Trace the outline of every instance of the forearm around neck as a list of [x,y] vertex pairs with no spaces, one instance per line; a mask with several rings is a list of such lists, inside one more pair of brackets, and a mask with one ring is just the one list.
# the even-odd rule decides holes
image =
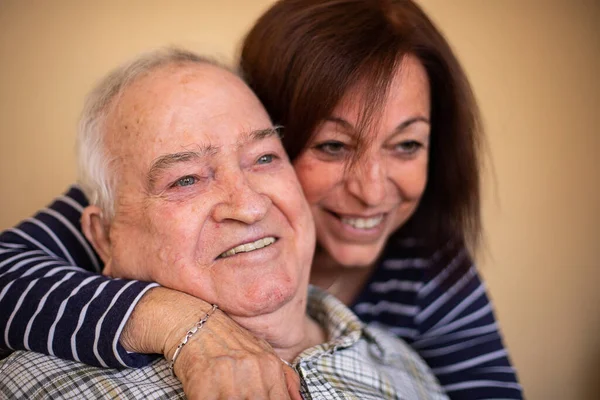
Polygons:
[[[175,349],[188,330],[211,309],[212,305],[200,299],[185,293],[162,287],[157,287],[148,291],[135,307],[120,336],[120,343],[127,351],[141,353],[150,353],[162,354],[169,360]],[[228,315],[221,311],[212,315],[206,326],[212,330],[236,324],[258,338],[266,341],[280,357],[290,362],[300,353],[307,348],[325,341],[325,335],[319,325],[307,316],[305,299],[290,302],[274,312],[266,315],[245,318]],[[232,334],[228,330],[222,334]]]
[[211,304],[185,293],[162,287],[157,287],[148,291],[140,300],[134,309],[123,330],[120,337],[120,343],[127,351],[141,353],[151,353],[162,354],[166,356],[172,346],[185,335],[186,331],[211,309]]

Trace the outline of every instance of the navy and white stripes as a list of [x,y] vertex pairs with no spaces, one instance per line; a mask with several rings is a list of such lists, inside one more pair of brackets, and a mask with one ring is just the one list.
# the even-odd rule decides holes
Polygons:
[[450,397],[456,399],[522,398],[521,386],[517,382],[515,370],[511,365],[505,348],[484,286],[464,246],[452,241],[438,248],[432,249],[414,240],[392,238],[386,248],[381,264],[352,308],[362,320],[385,327],[404,339],[425,359]]
[[130,354],[119,344],[118,339],[128,317],[143,294],[157,284],[106,278],[98,274],[101,269],[101,262],[81,232],[79,220],[83,209],[88,203],[79,189],[73,187],[66,195],[59,198],[47,209],[43,210],[33,218],[25,220],[17,227],[3,232],[0,238],[0,349],[26,349],[98,366],[133,367],[147,365],[155,356]]
[[[6,349],[26,349],[98,366],[123,367],[137,367],[149,364],[155,356],[129,353],[119,345],[119,336],[132,310],[145,292],[157,284],[108,278],[100,275],[101,262],[81,232],[79,221],[87,201],[78,187],[72,187],[65,196],[59,197],[51,206],[0,235],[0,353]],[[352,309],[366,322],[385,327],[408,342],[426,361],[452,399],[505,398],[522,398],[521,389],[502,342],[491,305],[476,270],[462,245],[452,242],[432,251],[417,240],[391,238],[380,266]]]

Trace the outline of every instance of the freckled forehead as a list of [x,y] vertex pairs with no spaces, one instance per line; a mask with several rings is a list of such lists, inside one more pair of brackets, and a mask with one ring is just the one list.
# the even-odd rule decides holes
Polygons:
[[120,97],[116,99],[112,106],[116,119],[140,122],[142,117],[160,117],[162,112],[169,111],[175,115],[184,113],[186,108],[193,108],[196,113],[210,114],[229,113],[237,109],[242,111],[247,110],[265,116],[266,112],[256,97],[240,78],[225,69],[207,63],[199,64],[188,63],[186,64],[173,64],[158,68],[137,79],[127,87]]
[[205,145],[215,141],[234,141],[240,133],[270,127],[270,119],[260,102],[242,80],[230,72],[209,64],[181,64],[161,67],[138,79],[129,86],[115,104],[109,116],[109,141],[118,146],[110,146],[124,156],[145,152],[135,156],[145,158],[166,150],[176,150],[193,145]]
[[252,93],[242,81],[232,73],[221,68],[210,64],[173,64],[158,68],[139,78],[126,89],[120,99],[120,103],[132,102],[137,103],[145,103],[157,105],[168,105],[170,101],[188,96],[188,99],[212,101],[235,95],[243,94],[247,97],[253,97]]

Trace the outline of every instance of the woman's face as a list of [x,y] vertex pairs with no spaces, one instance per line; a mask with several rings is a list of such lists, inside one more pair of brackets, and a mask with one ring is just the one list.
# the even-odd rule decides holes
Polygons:
[[414,56],[406,56],[393,77],[388,96],[385,100],[381,112],[375,114],[374,123],[369,126],[360,142],[357,127],[360,116],[360,105],[365,88],[359,86],[349,91],[332,113],[318,128],[304,151],[294,162],[296,172],[312,210],[316,226],[319,245],[338,263],[346,267],[371,265],[381,252],[389,236],[413,214],[425,189],[427,177],[428,152],[430,133],[430,104],[429,83],[425,69]]

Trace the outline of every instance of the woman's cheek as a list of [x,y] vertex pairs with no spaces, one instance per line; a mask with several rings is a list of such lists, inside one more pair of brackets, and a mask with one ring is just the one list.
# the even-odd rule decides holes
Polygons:
[[427,164],[426,160],[414,160],[409,164],[397,165],[393,167],[393,174],[391,177],[395,185],[400,191],[404,200],[416,200],[421,197],[425,189],[427,182]]
[[343,169],[336,165],[324,163],[301,163],[297,168],[299,180],[309,204],[313,205],[327,195],[327,193],[339,183],[343,174]]

